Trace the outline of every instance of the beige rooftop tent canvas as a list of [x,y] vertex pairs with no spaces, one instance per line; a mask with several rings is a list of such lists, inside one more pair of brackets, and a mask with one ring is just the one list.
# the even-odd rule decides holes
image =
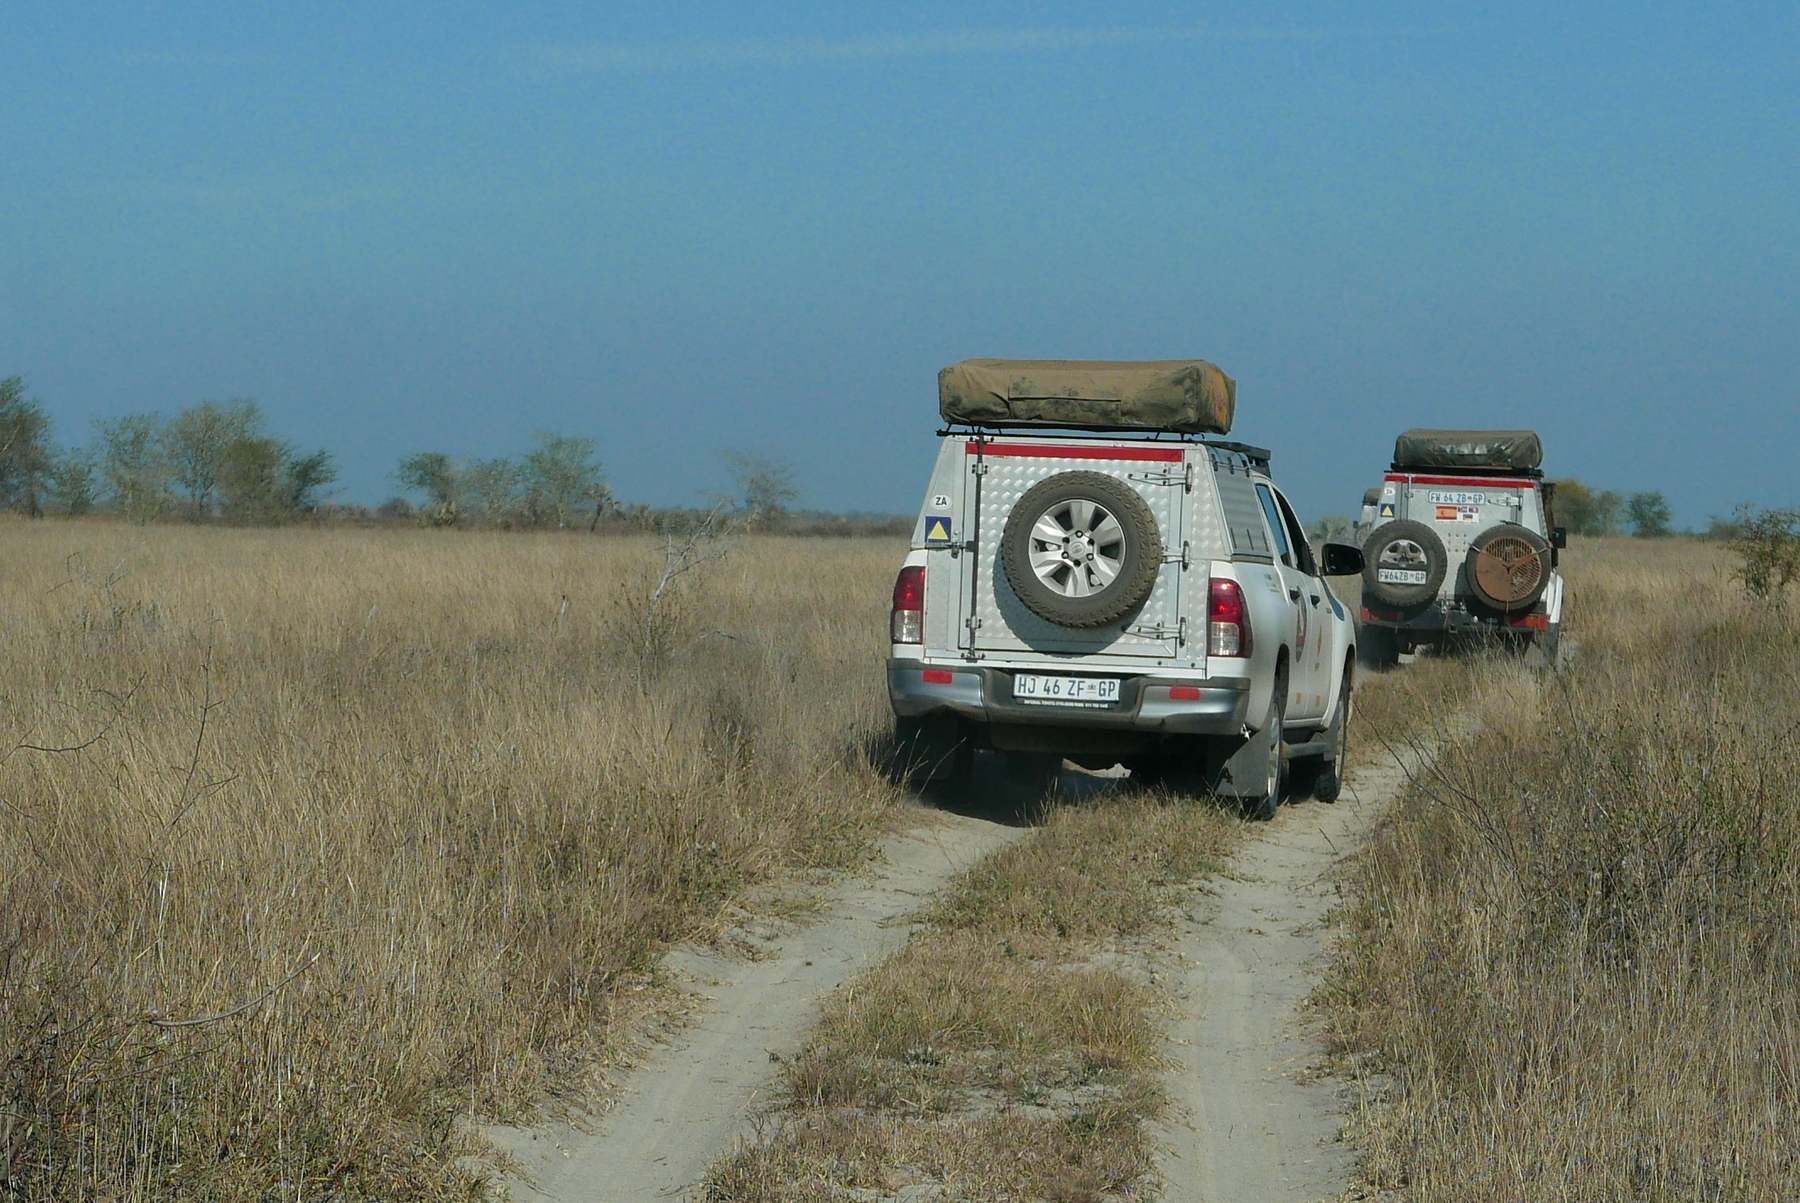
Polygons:
[[1235,412],[1235,382],[1212,363],[1202,360],[1116,361],[972,359],[947,366],[939,374],[940,413],[946,421],[979,425],[1034,426],[1107,430],[1160,430],[1178,433],[1229,433]]

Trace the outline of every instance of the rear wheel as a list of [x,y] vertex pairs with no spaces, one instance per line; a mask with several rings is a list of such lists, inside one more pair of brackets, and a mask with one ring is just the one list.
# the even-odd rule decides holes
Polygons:
[[1560,624],[1549,628],[1537,636],[1534,642],[1535,655],[1530,659],[1534,666],[1554,671],[1561,667],[1560,638]]
[[1344,670],[1339,706],[1329,729],[1330,733],[1331,760],[1320,772],[1314,784],[1313,795],[1320,802],[1333,803],[1340,797],[1347,768],[1351,722],[1353,717],[1353,667],[1347,664]]
[[1282,677],[1275,682],[1270,710],[1264,729],[1255,738],[1266,743],[1267,751],[1260,796],[1242,797],[1238,803],[1245,818],[1260,822],[1272,820],[1277,813],[1285,785],[1287,761],[1282,734],[1285,712],[1286,679]]
[[1155,788],[1166,784],[1170,776],[1168,760],[1161,756],[1145,756],[1131,759],[1124,762],[1133,783],[1142,788]]
[[973,744],[959,722],[951,715],[936,714],[920,717],[897,717],[895,721],[893,757],[889,776],[898,783],[921,789],[930,785],[950,790],[966,787],[971,780],[973,765]]
[[1377,669],[1390,669],[1398,664],[1400,650],[1398,634],[1390,628],[1375,626],[1363,626],[1358,633],[1358,658],[1365,667]]
[[1001,754],[1001,760],[1010,782],[1022,788],[1040,794],[1048,791],[1059,779],[1064,758],[1055,753],[1025,752],[1006,752]]

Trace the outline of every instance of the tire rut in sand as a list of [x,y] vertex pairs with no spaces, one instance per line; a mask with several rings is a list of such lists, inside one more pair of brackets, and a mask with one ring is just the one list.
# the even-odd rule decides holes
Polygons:
[[524,1173],[507,1184],[514,1200],[554,1200],[558,1203],[632,1203],[689,1197],[712,1162],[748,1130],[755,1106],[772,1079],[772,1062],[798,1051],[825,997],[845,981],[902,946],[911,930],[904,918],[979,858],[1027,834],[1026,830],[970,817],[946,814],[882,844],[883,861],[873,873],[837,884],[823,898],[819,918],[776,939],[758,960],[742,960],[687,948],[670,955],[668,967],[701,1004],[693,1022],[649,1055],[625,1082],[623,1092],[589,1133],[562,1124],[529,1129],[489,1128],[487,1137],[522,1163]]
[[1159,1133],[1165,1203],[1226,1203],[1237,1200],[1303,1203],[1338,1198],[1350,1182],[1354,1150],[1337,1139],[1350,1106],[1340,1085],[1306,1079],[1324,1055],[1323,1045],[1306,1030],[1300,1010],[1325,966],[1328,945],[1327,914],[1338,898],[1331,872],[1430,760],[1427,753],[1404,749],[1357,770],[1337,805],[1307,804],[1287,810],[1233,859],[1216,895],[1198,899],[1181,923],[1174,981],[1183,1014],[1173,1031],[1175,1072],[1168,1078],[1175,1112]]

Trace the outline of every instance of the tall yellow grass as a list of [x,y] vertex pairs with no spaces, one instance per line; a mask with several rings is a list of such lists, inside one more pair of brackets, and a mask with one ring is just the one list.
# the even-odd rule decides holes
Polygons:
[[[1800,619],[1742,598],[1719,551],[1695,542],[1579,544],[1565,560],[1574,594],[1569,631],[1581,644],[1572,668],[1550,677],[1500,659],[1446,666],[1413,682],[1412,714],[1468,713],[1473,729],[1452,729],[1436,773],[1422,782],[1353,871],[1353,930],[1332,987],[1342,1047],[1393,1075],[1393,1103],[1370,1116],[1367,1171],[1377,1185],[1418,1200],[1778,1200],[1800,1193],[1800,809]],[[1382,699],[1390,730],[1400,730],[1405,710],[1394,695]]]
[[704,930],[745,886],[796,866],[840,866],[860,856],[899,798],[856,754],[887,716],[880,675],[887,586],[898,549],[884,541],[741,540],[725,559],[681,579],[643,622],[661,551],[651,540],[428,532],[250,531],[17,522],[0,527],[0,1038],[0,1194],[21,1198],[440,1197],[469,1188],[450,1133],[460,1111],[510,1112],[603,1054],[610,1021],[668,943]]

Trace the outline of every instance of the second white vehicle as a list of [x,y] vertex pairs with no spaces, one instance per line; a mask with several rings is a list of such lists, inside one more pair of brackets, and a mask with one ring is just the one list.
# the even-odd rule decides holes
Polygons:
[[1206,361],[1109,362],[975,360],[940,373],[940,410],[947,424],[893,599],[888,683],[901,749],[922,772],[948,779],[965,774],[976,748],[999,752],[1024,776],[1048,778],[1065,758],[1094,769],[1124,763],[1136,776],[1180,780],[1241,802],[1248,815],[1270,818],[1286,792],[1335,799],[1347,747],[1356,657],[1354,621],[1325,578],[1361,572],[1362,554],[1351,546],[1327,544],[1316,561],[1298,517],[1270,475],[1270,452],[1208,436],[1229,433],[1236,392],[1230,379]]

